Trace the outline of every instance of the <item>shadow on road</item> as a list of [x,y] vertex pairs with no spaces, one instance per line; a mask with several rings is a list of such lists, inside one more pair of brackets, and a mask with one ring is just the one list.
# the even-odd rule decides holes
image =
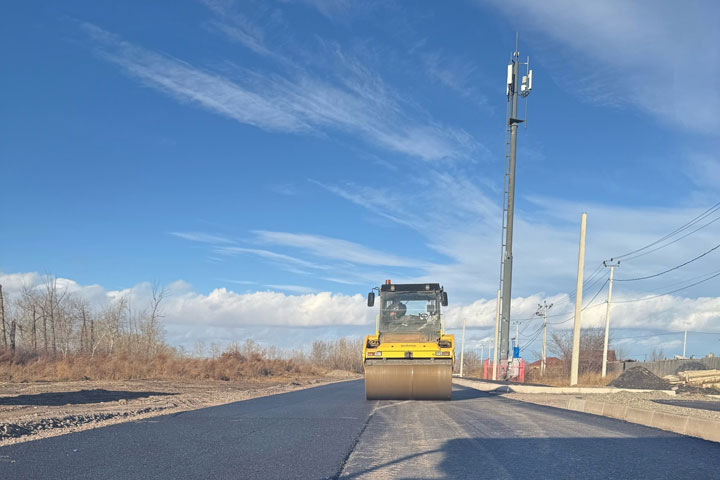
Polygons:
[[[426,465],[422,478],[535,479],[597,479],[620,478],[645,479],[716,478],[720,462],[720,445],[698,439],[679,436],[659,432],[657,436],[634,438],[471,438],[449,440],[439,449],[428,449],[383,463],[374,465],[349,475],[339,476],[343,479],[358,478],[382,478],[384,471],[406,472],[393,477],[400,479],[418,478],[417,466],[421,464]],[[432,457],[440,454],[444,457],[433,468],[427,466],[435,463]],[[678,458],[683,458],[682,466],[678,465]],[[429,456],[425,462],[420,459],[424,456]]]
[[453,393],[452,391],[451,401],[458,401],[467,400],[485,397],[489,397],[488,393],[474,389],[465,387],[454,386]]
[[123,400],[130,400],[155,396],[161,396],[176,395],[176,393],[147,391],[113,391],[101,389],[94,389],[69,392],[59,392],[45,393],[30,395],[20,395],[12,397],[0,397],[0,405],[58,406],[76,404],[87,404]]

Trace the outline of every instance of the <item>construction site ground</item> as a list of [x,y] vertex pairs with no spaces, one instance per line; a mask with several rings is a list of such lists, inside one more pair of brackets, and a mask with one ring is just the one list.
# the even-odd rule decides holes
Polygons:
[[679,393],[675,395],[669,395],[661,391],[655,392],[632,392],[625,391],[616,393],[594,394],[566,394],[544,393],[506,393],[501,396],[520,401],[564,408],[568,405],[568,400],[572,398],[587,400],[620,404],[644,409],[694,417],[716,420],[720,420],[720,396],[688,393],[689,394]]
[[322,377],[279,378],[239,382],[207,381],[176,381],[154,380],[54,382],[14,383],[0,383],[0,446],[42,438],[119,423],[150,418],[155,416],[175,413],[292,391],[338,381],[359,378],[359,375],[341,371],[333,371]]

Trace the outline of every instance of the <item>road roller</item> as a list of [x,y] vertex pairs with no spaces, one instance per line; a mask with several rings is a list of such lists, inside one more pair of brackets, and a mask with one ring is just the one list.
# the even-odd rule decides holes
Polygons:
[[455,359],[454,348],[454,335],[444,333],[441,308],[448,305],[447,292],[437,283],[409,284],[393,284],[389,279],[385,283],[368,294],[368,307],[374,307],[377,291],[380,310],[376,318],[376,334],[366,336],[363,348],[363,360],[366,396],[367,400],[400,399],[427,400],[450,400],[452,388],[452,373]]

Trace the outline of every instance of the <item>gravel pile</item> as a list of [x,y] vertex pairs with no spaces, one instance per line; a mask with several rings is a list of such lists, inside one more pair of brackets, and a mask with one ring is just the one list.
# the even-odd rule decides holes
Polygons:
[[610,383],[611,386],[619,388],[643,389],[658,390],[669,390],[671,387],[667,381],[659,377],[644,367],[640,366],[636,366],[629,369],[624,372]]

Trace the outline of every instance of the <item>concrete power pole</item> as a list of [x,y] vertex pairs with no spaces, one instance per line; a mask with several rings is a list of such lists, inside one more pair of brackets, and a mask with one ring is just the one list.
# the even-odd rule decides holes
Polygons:
[[544,376],[546,369],[546,363],[547,359],[546,352],[547,330],[547,313],[550,308],[552,308],[553,304],[548,305],[545,300],[542,305],[538,304],[538,310],[535,314],[543,317],[543,332],[541,354],[541,362],[540,375]]
[[[510,355],[509,339],[512,285],[512,270],[513,256],[512,252],[516,162],[517,132],[518,124],[525,121],[517,118],[519,96],[526,97],[532,89],[532,73],[529,69],[529,61],[527,62],[528,72],[521,80],[519,74],[520,62],[516,35],[516,48],[508,65],[506,92],[509,109],[509,114],[507,120],[507,127],[510,132],[509,151],[506,174],[506,197],[504,201],[504,220],[503,227],[505,232],[501,279],[502,301],[500,333],[500,362],[507,361]],[[507,377],[507,367],[503,376]]]
[[686,351],[687,333],[687,328],[684,332],[683,351],[683,355],[682,353],[683,358],[686,358]]
[[573,343],[571,365],[571,372],[570,385],[576,385],[578,381],[580,335],[582,311],[582,292],[583,286],[584,264],[585,246],[586,224],[587,214],[582,212],[581,222],[578,264],[576,298],[575,312],[573,332]]
[[497,381],[497,374],[498,352],[499,330],[499,326],[501,303],[501,292],[499,289],[497,292],[496,315],[495,329],[494,344],[493,356],[492,379]]
[[463,315],[462,328],[461,353],[460,364],[460,368],[459,377],[463,377],[464,358],[464,354],[465,334],[466,320],[464,316]]
[[[603,261],[603,265],[610,268],[609,279],[608,297],[607,301],[605,329],[603,357],[602,364],[602,377],[606,378],[608,355],[609,332],[610,318],[610,313],[612,294],[613,280],[614,268],[619,265],[619,261],[614,264]],[[612,262],[611,258],[610,262]]]

